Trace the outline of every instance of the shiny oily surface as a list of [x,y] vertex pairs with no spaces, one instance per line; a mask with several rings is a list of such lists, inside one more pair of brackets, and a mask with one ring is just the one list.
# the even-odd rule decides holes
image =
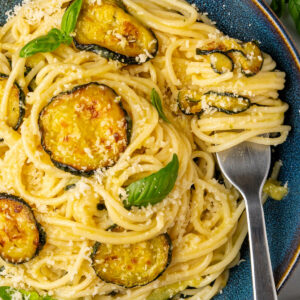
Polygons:
[[[7,106],[8,113],[8,117],[7,124],[11,127],[15,128],[18,126],[20,115],[20,105],[22,105],[22,103],[20,103],[20,91],[18,87],[14,84],[11,91],[8,103],[8,108]],[[7,78],[3,77],[0,76],[0,99],[2,99],[4,92],[5,87],[7,82]]]
[[[287,115],[286,122],[294,127],[284,145],[276,147],[276,152],[272,155],[274,161],[280,159],[284,162],[279,179],[283,182],[288,182],[289,190],[288,196],[280,202],[268,200],[264,207],[272,262],[277,288],[281,287],[283,282],[296,260],[299,246],[300,206],[299,188],[300,182],[299,170],[300,162],[300,147],[299,143],[300,137],[300,86],[299,59],[281,26],[273,21],[274,17],[263,1],[253,0],[223,0],[221,6],[219,0],[196,0],[189,3],[195,3],[200,10],[207,12],[209,17],[217,23],[218,28],[227,34],[244,41],[258,40],[263,51],[270,53],[277,63],[279,69],[287,73],[287,82],[286,89],[281,93],[281,97],[291,105]],[[252,298],[251,276],[247,240],[242,249],[240,265],[232,269],[228,284],[221,294],[214,298],[219,299],[239,299],[244,300]],[[5,24],[5,12],[21,1],[17,0],[9,1],[0,0],[1,8],[1,23]]]
[[111,166],[117,161],[120,155],[125,149],[127,145],[127,122],[125,116],[125,112],[121,106],[120,102],[120,98],[112,89],[107,86],[91,83],[91,84],[79,86],[66,93],[63,93],[53,98],[51,102],[43,109],[40,115],[39,124],[42,136],[42,143],[45,151],[49,153],[56,166],[66,169],[66,171],[77,171],[87,172],[92,171],[98,168]]
[[150,240],[134,244],[124,245],[101,244],[97,243],[94,247],[94,252],[92,256],[93,262],[93,268],[95,269],[96,273],[103,281],[112,283],[130,288],[136,286],[141,286],[149,283],[162,274],[170,262],[171,256],[171,241],[167,234],[162,234]]
[[39,243],[39,232],[36,221],[30,208],[24,203],[15,199],[12,199],[1,194],[0,197],[0,256],[6,261],[12,263],[23,263],[35,256]]
[[75,29],[77,43],[86,45],[93,44],[106,48],[114,52],[131,57],[137,57],[140,55],[147,55],[146,52],[153,55],[156,51],[156,41],[152,33],[147,29],[137,20],[115,4],[116,1],[102,1],[102,5],[90,4],[85,0]]

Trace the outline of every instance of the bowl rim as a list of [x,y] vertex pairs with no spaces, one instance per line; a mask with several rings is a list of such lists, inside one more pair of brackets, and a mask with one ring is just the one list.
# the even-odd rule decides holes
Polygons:
[[[272,25],[279,35],[281,36],[282,40],[289,50],[296,65],[300,76],[300,55],[298,50],[294,43],[293,39],[290,34],[281,21],[273,11],[265,0],[251,0],[265,16]],[[283,273],[276,285],[277,292],[281,292],[280,291],[298,265],[300,265],[300,237],[295,237],[296,246],[291,249],[294,253],[288,258],[287,258],[285,271]],[[297,226],[300,227],[300,224]]]

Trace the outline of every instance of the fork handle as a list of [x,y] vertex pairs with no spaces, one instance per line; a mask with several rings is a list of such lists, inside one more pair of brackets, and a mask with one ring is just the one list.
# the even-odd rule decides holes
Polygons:
[[248,228],[251,260],[252,278],[254,300],[277,300],[277,295],[273,275],[266,232],[264,214],[261,202],[261,193],[257,194],[251,193],[247,195],[244,195],[247,199],[246,203],[248,224]]

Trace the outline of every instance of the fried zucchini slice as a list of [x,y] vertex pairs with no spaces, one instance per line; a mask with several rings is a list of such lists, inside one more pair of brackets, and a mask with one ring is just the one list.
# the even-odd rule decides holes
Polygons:
[[263,65],[263,56],[261,51],[256,42],[252,41],[253,42],[244,43],[243,45],[243,49],[242,51],[243,55],[240,55],[239,59],[239,63],[241,64],[242,71],[244,75],[248,77],[253,76],[258,73],[261,69]]
[[211,107],[217,111],[222,112],[229,114],[236,114],[245,111],[249,108],[251,104],[250,99],[242,96],[229,93],[219,93],[212,91],[208,92],[204,94],[198,93],[195,91],[183,90],[178,93],[178,105],[180,109],[184,114],[188,115],[192,115],[201,114],[206,111],[212,112]]
[[39,125],[41,136],[41,142],[44,149],[50,156],[52,161],[56,167],[76,175],[82,175],[89,176],[93,174],[96,169],[101,168],[109,167],[115,164],[121,153],[125,151],[129,140],[128,132],[129,128],[129,117],[123,108],[119,97],[110,87],[93,82],[85,85],[78,86],[70,91],[62,93],[54,97],[49,103],[41,112],[39,118]]
[[[7,124],[15,130],[18,130],[23,121],[23,120],[25,113],[25,94],[17,83],[14,83],[13,87],[12,87],[8,102],[8,115]],[[0,74],[0,99],[2,99],[7,81],[8,80],[8,76],[4,74]]]
[[198,94],[196,91],[186,90],[181,90],[178,94],[177,101],[179,109],[186,115],[191,115],[200,114],[202,113],[201,98],[202,94]]
[[218,74],[223,74],[228,72],[232,72],[234,69],[234,64],[231,58],[225,53],[219,50],[205,51],[203,51],[199,49],[197,49],[197,55],[205,55],[209,56],[211,66],[214,72]]
[[145,27],[136,19],[125,11],[120,5],[120,1],[108,0],[103,0],[101,5],[97,4],[97,0],[92,5],[88,0],[84,0],[80,14],[76,25],[74,43],[79,50],[92,51],[108,59],[116,60],[126,64],[142,64],[155,56],[158,50],[158,42],[153,32]]
[[39,223],[37,222],[30,206],[23,200],[15,196],[1,193],[0,196],[0,255],[2,259],[9,263],[16,264],[21,264],[27,262],[37,255],[44,245],[46,240],[46,235]]
[[[261,69],[263,65],[264,60],[263,55],[256,41],[241,43],[233,39],[225,39],[218,43],[211,43],[205,46],[200,49],[196,49],[196,55],[206,55],[214,53],[221,53],[225,55],[233,61],[235,65],[240,66],[243,74],[248,77],[256,75]],[[212,67],[215,72],[220,68],[216,68],[212,63]],[[222,70],[222,63],[221,57],[217,59],[220,60],[220,66]],[[222,62],[225,64],[224,57]],[[228,61],[226,66],[230,65]]]
[[167,234],[162,234],[150,240],[128,245],[115,245],[99,243],[95,243],[92,255],[92,265],[98,277],[105,282],[115,284],[129,288],[146,285],[159,277],[166,269],[171,261],[172,251],[172,246],[170,238]]

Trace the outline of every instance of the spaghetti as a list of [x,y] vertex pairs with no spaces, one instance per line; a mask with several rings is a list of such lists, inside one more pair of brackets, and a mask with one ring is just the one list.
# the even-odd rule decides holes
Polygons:
[[[254,76],[246,77],[238,67],[218,75],[213,69],[208,56],[197,55],[195,50],[230,38],[219,31],[204,13],[200,13],[192,6],[181,0],[122,0],[130,14],[152,30],[158,41],[159,48],[156,56],[141,64],[129,65],[106,59],[95,53],[76,49],[73,45],[61,45],[55,52],[40,53],[30,58],[20,58],[19,53],[21,48],[32,39],[45,34],[54,27],[59,27],[69,0],[38,0],[26,2],[0,30],[0,72],[8,76],[3,92],[0,108],[0,136],[3,140],[0,144],[0,192],[15,195],[25,200],[32,208],[36,218],[47,234],[46,244],[36,257],[24,264],[14,265],[0,259],[0,266],[5,266],[0,276],[0,285],[36,291],[42,295],[47,294],[56,299],[142,299],[166,299],[184,294],[194,299],[210,299],[226,285],[230,269],[241,261],[239,251],[247,233],[244,201],[233,187],[217,175],[213,153],[227,149],[245,140],[266,145],[276,145],[284,142],[291,127],[282,124],[288,105],[278,98],[278,91],[284,89],[285,73],[276,70],[276,64],[268,54],[263,53],[262,69]],[[132,120],[132,133],[130,143],[113,166],[106,169],[100,168],[90,177],[77,176],[56,167],[42,147],[39,126],[39,114],[54,96],[90,82],[96,82],[112,89],[121,97],[123,104]],[[91,262],[92,248],[95,242],[114,245],[132,244],[149,240],[167,232],[170,236],[173,246],[171,263],[161,276],[146,285],[128,288],[103,281],[96,275]],[[178,156],[179,164],[178,176],[174,188],[163,201],[153,206],[125,208],[122,201],[129,184],[158,171],[170,162],[174,153]],[[229,114],[216,110],[208,110],[199,116],[182,114],[178,106],[178,93],[183,89],[205,93],[211,91],[218,93],[230,93],[249,98],[252,104],[247,110],[236,114]],[[8,115],[10,94],[15,81],[26,94],[26,112],[23,123],[18,131],[9,126]],[[169,123],[160,120],[155,107],[149,102],[152,89],[156,90],[162,100],[162,106]],[[105,230],[114,224],[124,229],[120,232]],[[36,87],[30,92],[30,85],[34,79]],[[104,204],[106,209],[96,209],[99,203]],[[89,1],[94,4],[101,5],[101,1]],[[25,73],[26,66],[30,66],[29,72]]]

